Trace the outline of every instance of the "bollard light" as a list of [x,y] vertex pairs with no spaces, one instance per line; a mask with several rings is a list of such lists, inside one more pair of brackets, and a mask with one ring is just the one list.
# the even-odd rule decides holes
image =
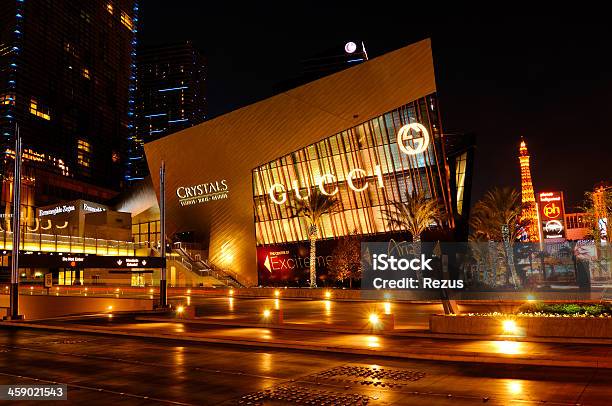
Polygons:
[[369,321],[373,326],[377,326],[380,322],[380,317],[375,313],[371,313],[368,318]]
[[384,310],[387,315],[391,314],[391,303],[389,302],[385,302],[384,305]]
[[516,334],[518,330],[517,326],[515,321],[513,320],[507,319],[509,320],[504,320],[502,324],[504,333],[509,334]]
[[269,318],[271,314],[270,310],[266,309],[263,312],[263,317],[265,318]]
[[281,296],[280,295],[280,292],[277,288],[274,292],[274,296],[277,297]]
[[177,308],[176,312],[179,314],[182,314],[185,310],[184,306],[180,305]]
[[234,293],[234,290],[232,289],[230,289],[228,293],[231,297]]
[[324,293],[326,299],[330,299],[331,297],[331,293],[330,291],[326,291],[325,294]]

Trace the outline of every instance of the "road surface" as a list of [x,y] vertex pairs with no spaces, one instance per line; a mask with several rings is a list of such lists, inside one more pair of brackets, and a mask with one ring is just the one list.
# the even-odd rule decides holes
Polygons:
[[69,404],[110,405],[187,404],[191,405],[230,404],[319,404],[338,405],[358,404],[381,405],[475,405],[539,404],[544,401],[548,405],[609,405],[612,394],[612,374],[589,369],[494,365],[383,359],[368,357],[281,350],[265,350],[204,344],[178,344],[170,341],[8,328],[0,328],[0,384],[37,384],[53,382],[67,384]]

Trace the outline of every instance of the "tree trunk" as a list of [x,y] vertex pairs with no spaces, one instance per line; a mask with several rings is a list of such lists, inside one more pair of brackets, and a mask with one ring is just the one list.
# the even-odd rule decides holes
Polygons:
[[317,288],[316,279],[316,233],[311,233],[310,236],[310,288]]
[[491,265],[491,269],[490,278],[487,278],[492,282],[491,286],[497,286],[497,273],[498,261],[499,254],[497,244],[493,241],[490,240],[488,244],[489,244],[489,257]]
[[[413,235],[413,245],[415,256],[420,256],[422,247],[421,244],[421,239],[420,235]],[[421,281],[422,277],[421,271],[420,270],[416,270],[416,276],[418,281]]]

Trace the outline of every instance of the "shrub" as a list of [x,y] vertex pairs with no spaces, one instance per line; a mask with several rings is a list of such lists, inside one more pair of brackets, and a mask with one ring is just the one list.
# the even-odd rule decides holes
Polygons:
[[559,315],[578,315],[582,314],[590,316],[595,316],[608,315],[612,314],[612,304],[592,304],[570,303],[558,303],[554,304],[536,303],[527,303],[519,307],[518,313],[539,313]]

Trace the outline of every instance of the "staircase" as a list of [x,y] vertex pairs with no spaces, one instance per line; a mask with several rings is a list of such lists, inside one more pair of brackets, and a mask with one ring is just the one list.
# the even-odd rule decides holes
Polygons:
[[218,281],[220,286],[224,286],[238,288],[243,288],[247,287],[236,273],[228,270],[224,270],[217,267],[210,263],[209,261],[203,260],[199,254],[192,254],[183,246],[181,242],[177,242],[173,244],[172,252],[179,255],[177,260],[183,265],[183,267],[199,276],[213,278]]

